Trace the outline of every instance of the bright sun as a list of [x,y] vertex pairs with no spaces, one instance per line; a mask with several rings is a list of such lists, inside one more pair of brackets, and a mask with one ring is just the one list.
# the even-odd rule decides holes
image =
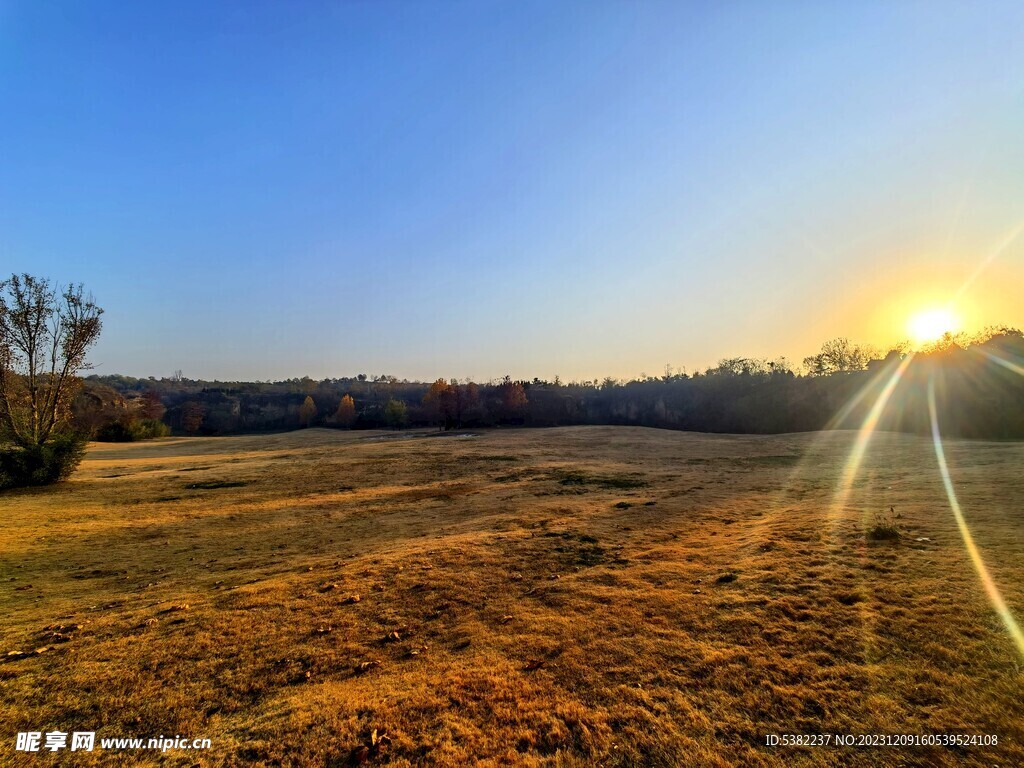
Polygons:
[[934,308],[919,312],[911,317],[908,323],[908,329],[913,341],[918,345],[933,342],[939,339],[946,333],[953,333],[959,328],[959,321],[955,314],[948,309]]

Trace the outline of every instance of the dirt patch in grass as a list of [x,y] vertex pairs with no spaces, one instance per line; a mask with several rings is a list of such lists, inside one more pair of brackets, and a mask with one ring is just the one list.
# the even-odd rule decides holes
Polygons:
[[597,474],[575,469],[567,470],[559,469],[549,474],[562,486],[586,486],[604,489],[629,489],[643,487],[649,483],[643,477],[636,475],[623,475]]
[[780,467],[794,467],[798,465],[803,457],[799,454],[772,454],[768,455],[730,456],[694,457],[684,459],[682,463],[686,465],[697,466],[712,466],[725,470],[738,468],[749,469]]
[[391,500],[401,503],[408,503],[427,500],[435,500],[450,501],[458,497],[473,494],[474,488],[467,484],[444,484],[444,485],[416,487],[398,491],[390,495]]
[[249,484],[245,481],[215,480],[202,482],[192,483],[185,486],[188,490],[208,490],[243,487]]

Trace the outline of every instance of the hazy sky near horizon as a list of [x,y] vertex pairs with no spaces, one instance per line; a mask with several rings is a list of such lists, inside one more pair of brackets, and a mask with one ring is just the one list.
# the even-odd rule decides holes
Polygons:
[[1016,2],[412,2],[0,2],[0,275],[21,272],[84,283],[106,311],[104,334],[91,357],[100,373],[250,380],[387,373],[403,377],[598,377],[661,373],[666,363],[692,370],[735,356],[803,358],[837,335],[881,346],[903,339],[909,314],[953,300],[967,331],[988,324],[1024,325],[1024,237],[1013,237],[1024,216],[1024,4]]

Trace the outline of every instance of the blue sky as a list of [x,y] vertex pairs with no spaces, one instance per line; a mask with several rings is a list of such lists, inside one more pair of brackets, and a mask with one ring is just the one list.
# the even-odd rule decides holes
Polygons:
[[[391,373],[400,377],[597,377],[660,373],[666,363],[692,370],[735,355],[802,358],[836,335],[882,346],[904,337],[907,314],[949,300],[1024,219],[1024,7],[1018,3],[630,3],[622,2],[48,3],[0,1],[0,274],[21,271],[86,284],[106,310],[104,334],[92,357],[99,372],[239,379]],[[992,323],[1024,326],[1024,245],[1014,238],[989,261],[956,304],[966,328]]]

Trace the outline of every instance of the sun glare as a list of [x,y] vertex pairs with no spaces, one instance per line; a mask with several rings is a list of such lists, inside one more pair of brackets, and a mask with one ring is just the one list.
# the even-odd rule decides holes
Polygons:
[[922,311],[912,316],[908,323],[908,330],[913,341],[918,345],[933,342],[939,339],[946,333],[954,333],[959,327],[958,318],[948,309],[937,308]]

